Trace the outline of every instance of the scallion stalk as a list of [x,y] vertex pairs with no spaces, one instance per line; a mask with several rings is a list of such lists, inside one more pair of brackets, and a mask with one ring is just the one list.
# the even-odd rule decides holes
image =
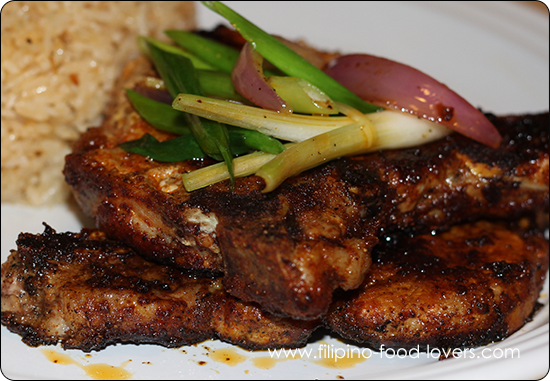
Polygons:
[[195,55],[185,51],[178,47],[174,45],[160,41],[151,37],[143,36],[138,36],[138,45],[143,54],[150,57],[151,53],[150,54],[149,44],[155,45],[158,48],[162,49],[166,51],[174,54],[178,54],[190,59],[196,69],[205,70],[216,70],[216,66],[210,64]]
[[329,117],[292,114],[281,114],[274,111],[259,108],[206,97],[201,97],[188,94],[179,94],[173,102],[173,108],[205,118],[211,119],[222,123],[258,131],[282,140],[298,142],[327,131],[353,123],[352,119],[346,116],[339,116]]
[[[236,91],[232,83],[230,75],[219,71],[207,70],[195,70],[201,87],[207,96],[244,103],[249,103],[248,100],[243,97],[238,93]],[[159,90],[166,90],[166,88],[163,80],[159,78],[149,76],[145,78],[144,85],[148,87]]]
[[318,135],[295,145],[282,153],[261,167],[254,175],[264,178],[266,185],[262,192],[270,192],[280,185],[283,181],[306,170],[339,157],[364,154],[378,150],[383,150],[416,146],[427,143],[448,135],[451,131],[443,126],[396,111],[387,111],[371,114],[363,114],[346,105],[338,104],[339,109],[356,121],[355,123]]
[[255,174],[264,179],[266,185],[262,192],[270,192],[276,188],[286,179],[302,172],[339,157],[361,153],[369,149],[375,142],[375,132],[370,120],[366,126],[364,121],[360,121],[330,131],[316,136],[299,143],[286,150],[260,168]]
[[278,154],[284,151],[285,149],[284,145],[279,140],[259,132],[251,130],[248,130],[236,127],[229,127],[228,131],[230,136],[232,146],[237,141],[241,143],[252,150],[262,151],[268,153]]
[[[173,108],[169,105],[146,97],[132,90],[126,89],[127,94],[132,104],[141,117],[154,127],[160,130],[180,135],[192,135],[191,129],[186,125],[185,114]],[[172,142],[158,142],[149,137],[136,140],[120,146],[128,152],[139,153],[157,160],[168,162],[178,161],[204,157],[202,150],[197,151],[198,144],[195,139],[179,139]],[[241,154],[256,150],[274,154],[278,154],[284,151],[284,145],[276,139],[256,131],[229,126],[228,131],[232,155]],[[167,151],[162,155],[163,146]],[[189,147],[185,146],[188,142]]]
[[[134,140],[122,143],[118,146],[128,152],[139,154],[161,162],[175,162],[194,159],[201,159],[206,157],[193,135],[189,134],[170,139],[164,141],[160,141],[150,134],[146,132],[141,138]],[[229,137],[232,155],[238,155],[249,154],[251,151],[258,150],[274,156],[282,152],[285,148],[281,143],[274,139],[255,132],[238,129],[229,130]],[[225,171],[228,174],[226,163],[220,162],[224,165]]]
[[185,49],[217,69],[229,74],[231,73],[239,55],[238,51],[228,46],[216,41],[206,38],[194,33],[180,30],[169,30],[164,33],[179,45]]
[[[230,179],[226,164],[221,162],[206,167],[182,174],[182,178],[185,189],[189,192],[206,187],[213,184]],[[236,178],[248,176],[253,174],[262,166],[277,156],[276,154],[269,153],[261,151],[257,151],[247,155],[241,156],[234,159],[234,175]],[[295,143],[287,143],[284,148],[292,147]]]
[[267,80],[267,82],[283,100],[289,104],[294,113],[308,114],[337,115],[339,111],[334,102],[322,91],[308,82],[300,78],[292,77],[271,76]]
[[132,90],[127,89],[126,92],[129,99],[132,104],[141,117],[154,127],[160,130],[173,133],[180,135],[187,135],[191,133],[186,116],[181,112],[174,109],[168,104],[151,99]]
[[365,113],[375,112],[381,109],[364,101],[353,93],[288,47],[285,44],[261,29],[236,12],[219,1],[201,1],[205,6],[227,19],[244,38],[251,43],[256,50],[266,59],[288,76],[301,78],[309,82],[323,91],[332,99],[349,105]]
[[[397,111],[389,110],[365,115],[374,126],[376,131],[376,139],[373,145],[368,148],[362,147],[356,152],[351,152],[347,155],[364,154],[380,150],[399,149],[423,145],[440,139],[453,132],[444,126]],[[186,188],[190,191],[198,189],[230,178],[226,167],[223,162],[184,174],[184,181]],[[277,155],[252,153],[235,159],[239,161],[239,166],[246,168],[246,172],[237,174],[238,177],[254,174],[261,175],[260,168],[274,160]],[[287,150],[282,154],[287,155],[290,149],[300,145],[300,143],[286,144]],[[360,126],[362,122],[353,123],[353,119],[346,117],[355,127]],[[304,150],[300,149],[300,154],[304,156]],[[317,153],[313,150],[310,154]],[[272,177],[269,173],[265,176]],[[325,152],[327,156],[332,154]],[[348,126],[344,127],[353,128]]]
[[203,90],[206,95],[213,97],[247,103],[249,103],[249,101],[240,95],[235,89],[232,83],[231,76],[226,73],[218,71],[201,70],[197,70],[198,79]]
[[[193,65],[189,59],[180,55],[168,52],[150,43],[148,45],[151,56],[157,70],[164,81],[167,89],[174,99],[180,93],[186,93],[200,95],[204,95],[202,90]],[[197,116],[190,114],[184,114],[188,120],[188,124],[200,147],[206,154],[219,161],[225,161],[231,174],[233,170],[232,158],[227,130],[225,126],[217,122],[206,119],[202,119]]]

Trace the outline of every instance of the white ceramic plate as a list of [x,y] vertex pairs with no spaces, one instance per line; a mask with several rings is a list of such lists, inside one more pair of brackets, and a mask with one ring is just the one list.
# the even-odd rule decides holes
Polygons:
[[[269,32],[293,39],[302,38],[319,48],[344,52],[366,52],[401,61],[428,73],[454,89],[475,105],[499,114],[547,111],[549,102],[549,28],[548,17],[513,3],[493,2],[444,3],[434,2],[375,3],[371,2],[225,2]],[[520,378],[539,379],[548,372],[549,327],[548,282],[540,300],[545,306],[529,324],[505,341],[469,352],[459,359],[440,361],[427,355],[405,357],[374,354],[364,361],[346,360],[334,361],[335,354],[357,349],[330,337],[319,338],[304,348],[312,353],[309,358],[271,360],[269,352],[251,353],[217,341],[209,341],[193,346],[176,349],[167,349],[156,346],[119,345],[87,356],[79,351],[64,351],[60,348],[30,348],[22,343],[19,336],[11,333],[3,326],[1,332],[1,364],[3,376],[12,379],[84,379],[94,377],[94,363],[97,371],[95,377],[115,378],[119,371],[135,379],[209,379],[288,378],[301,379],[430,378]],[[76,231],[90,223],[74,205],[63,205],[52,208],[33,208],[2,204],[2,263],[6,259],[20,231],[41,233],[43,220],[59,231]],[[221,18],[199,5],[199,25],[208,28],[222,22]],[[341,365],[338,369],[328,365]]]

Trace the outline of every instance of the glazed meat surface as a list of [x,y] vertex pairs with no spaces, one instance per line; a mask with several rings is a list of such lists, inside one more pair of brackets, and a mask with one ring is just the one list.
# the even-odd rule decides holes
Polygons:
[[1,269],[2,323],[12,331],[21,335],[25,343],[32,346],[61,343],[63,347],[87,351],[98,350],[117,343],[152,344],[173,347],[196,343],[212,337],[250,349],[259,349],[302,346],[316,326],[315,322],[294,321],[269,315],[252,304],[239,301],[225,292],[219,279],[196,278],[180,270],[148,262],[128,248],[106,238],[102,232],[85,230],[80,233],[57,233],[47,226],[43,235],[21,234],[17,243],[17,251],[13,251]]
[[[190,193],[183,188],[180,174],[212,163],[208,160],[171,163],[160,163],[139,155],[127,153],[117,146],[124,141],[139,139],[146,131],[162,141],[173,136],[154,129],[138,116],[121,90],[116,94],[103,126],[88,130],[76,144],[73,153],[66,158],[65,176],[81,208],[95,220],[97,227],[111,237],[127,244],[146,257],[192,271],[224,274],[223,283],[229,293],[244,300],[258,303],[269,313],[301,319],[315,319],[326,313],[333,291],[339,288],[346,290],[357,288],[362,282],[371,262],[370,253],[382,234],[401,229],[423,232],[481,218],[501,218],[512,219],[541,210],[548,211],[548,114],[532,116],[490,117],[503,136],[503,143],[499,149],[488,148],[456,134],[435,143],[412,149],[386,152],[337,160],[289,179],[274,192],[262,194],[263,181],[253,176],[237,180],[234,191],[224,182]],[[120,88],[132,88],[148,75],[155,75],[147,61],[138,59],[128,66],[120,82]]]
[[348,339],[369,345],[379,350],[380,346],[410,349],[419,347],[425,350],[428,345],[432,348],[471,348],[504,339],[524,325],[532,313],[548,269],[548,242],[541,233],[481,221],[470,225],[455,226],[447,232],[434,235],[429,234],[412,237],[405,235],[388,237],[373,253],[373,264],[360,288],[344,294],[332,306],[325,319],[328,327]]

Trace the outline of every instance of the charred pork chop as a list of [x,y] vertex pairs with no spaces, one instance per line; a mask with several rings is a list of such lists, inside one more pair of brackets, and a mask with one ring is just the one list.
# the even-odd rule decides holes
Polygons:
[[481,221],[470,225],[455,226],[447,232],[435,235],[428,234],[412,237],[405,235],[391,236],[373,251],[373,264],[360,288],[344,294],[332,306],[325,320],[328,327],[346,338],[372,346],[379,350],[380,346],[409,349],[416,348],[472,348],[505,338],[523,326],[532,313],[548,269],[548,242],[540,232],[508,227]]
[[[127,247],[105,238],[99,230],[57,234],[47,226],[43,235],[21,234],[18,245],[2,268],[2,324],[22,336],[25,343],[32,346],[61,342],[64,347],[86,351],[97,350],[116,343],[150,343],[174,347],[216,337],[249,349],[261,349],[303,345],[317,325],[316,321],[301,321],[273,317],[252,304],[241,302],[225,293],[218,279],[195,278],[180,270],[148,262]],[[548,242],[536,230],[513,228],[493,223],[480,222],[470,225],[457,226],[445,233],[411,236],[402,233],[382,242],[374,251],[374,262],[362,288],[338,294],[324,322],[328,328],[356,342],[369,344],[378,350],[380,346],[405,348],[426,346],[448,348],[474,347],[505,338],[522,326],[531,313],[548,267]]]
[[[190,193],[185,191],[180,177],[182,173],[210,164],[209,160],[163,163],[123,151],[118,144],[150,133],[161,141],[173,136],[150,127],[133,109],[123,91],[119,90],[102,127],[89,129],[76,144],[73,153],[66,158],[65,176],[83,210],[95,220],[98,228],[149,258],[190,270],[203,272],[224,273],[224,285],[229,293],[247,301],[257,302],[269,312],[301,319],[314,319],[326,313],[334,289],[354,289],[361,284],[370,264],[370,252],[381,234],[394,230],[407,229],[422,232],[480,218],[515,218],[540,210],[548,210],[549,114],[533,116],[490,117],[503,136],[501,148],[492,149],[455,134],[435,143],[412,149],[385,152],[337,160],[289,179],[274,192],[262,194],[262,180],[253,176],[237,180],[234,191],[226,182]],[[121,79],[120,88],[133,88],[146,76],[155,74],[147,60],[141,59],[130,63]]]
[[255,305],[241,302],[224,292],[220,279],[196,278],[180,270],[148,262],[127,247],[107,239],[102,232],[84,230],[80,233],[57,233],[47,226],[43,235],[21,234],[17,243],[17,251],[13,251],[2,267],[1,293],[2,299],[1,320],[10,330],[21,335],[25,343],[32,346],[61,343],[63,347],[86,351],[99,350],[116,343],[148,343],[171,347],[177,347],[202,341],[209,338],[217,338],[250,349],[293,347],[303,345],[316,326],[315,322],[295,321],[272,316],[262,311]]

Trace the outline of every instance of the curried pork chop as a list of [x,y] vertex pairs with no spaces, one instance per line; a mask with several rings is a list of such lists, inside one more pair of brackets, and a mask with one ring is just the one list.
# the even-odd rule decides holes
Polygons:
[[229,293],[243,300],[257,302],[269,313],[301,319],[316,319],[326,312],[334,289],[355,289],[361,284],[370,265],[370,253],[381,234],[402,229],[423,232],[481,218],[500,218],[513,219],[541,210],[548,211],[549,115],[490,117],[503,136],[501,148],[491,149],[456,134],[422,147],[340,159],[293,177],[272,193],[260,193],[264,185],[259,177],[238,178],[233,192],[226,181],[191,193],[185,191],[180,177],[182,173],[210,164],[208,159],[165,164],[139,155],[125,152],[117,145],[149,133],[163,141],[173,136],[150,127],[134,110],[121,89],[134,87],[148,75],[156,75],[146,59],[137,59],[126,68],[104,124],[85,133],[76,144],[73,153],[67,156],[64,173],[79,205],[108,236],[129,245],[145,257],[193,271],[224,274],[223,283]]
[[447,232],[434,235],[426,234],[413,237],[402,235],[389,236],[373,253],[373,264],[360,288],[341,295],[331,308],[325,319],[325,323],[329,328],[352,341],[366,344],[378,349],[382,347],[426,350],[428,346],[432,348],[471,348],[504,339],[524,325],[532,313],[548,269],[548,242],[540,231],[516,227],[510,228],[503,225],[481,221],[470,225],[455,226]]
[[211,338],[216,338],[250,349],[259,349],[302,346],[317,325],[316,321],[296,321],[273,316],[250,303],[242,302],[224,292],[220,279],[197,278],[183,271],[146,261],[129,248],[106,238],[101,231],[84,230],[80,233],[57,233],[47,225],[42,235],[21,234],[17,242],[17,251],[13,250],[7,261],[1,267],[1,322],[12,331],[21,335],[25,343],[31,346],[61,343],[65,349],[79,349],[87,352],[118,343],[151,344],[173,347],[196,343]]

